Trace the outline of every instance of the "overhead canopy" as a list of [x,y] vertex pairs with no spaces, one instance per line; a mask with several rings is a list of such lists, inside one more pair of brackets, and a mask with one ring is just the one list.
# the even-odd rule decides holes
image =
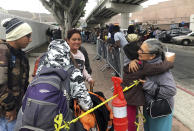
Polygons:
[[119,14],[120,13],[131,13],[139,10],[142,9],[142,5],[141,7],[140,4],[148,0],[102,0],[97,6],[91,13],[87,18],[86,21],[87,24],[98,24],[105,21],[109,19],[115,15]]

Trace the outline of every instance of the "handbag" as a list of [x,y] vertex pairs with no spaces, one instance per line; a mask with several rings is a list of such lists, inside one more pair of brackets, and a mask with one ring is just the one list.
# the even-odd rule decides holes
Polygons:
[[146,105],[146,110],[148,114],[151,118],[157,118],[166,116],[172,113],[172,110],[169,103],[167,99],[162,98],[158,98],[158,94],[160,89],[159,86],[156,90],[155,95],[153,99],[150,103]]

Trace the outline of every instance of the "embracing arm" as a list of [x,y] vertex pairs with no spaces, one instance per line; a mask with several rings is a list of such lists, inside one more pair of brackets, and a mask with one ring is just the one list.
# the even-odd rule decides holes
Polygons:
[[160,88],[158,96],[160,98],[168,98],[166,99],[173,97],[176,93],[176,85],[173,78],[172,74],[169,72],[167,72],[163,74],[157,76],[158,78],[158,80],[156,81],[150,80],[149,77],[146,77],[145,83],[143,85],[143,89],[149,94],[153,96],[155,95],[155,92],[157,88]]
[[172,68],[173,68],[173,63],[165,60],[163,62],[154,64],[145,63],[145,65],[143,67],[143,75],[146,76],[151,76],[160,74],[165,72]]
[[160,63],[150,64],[146,63],[144,66],[144,71],[145,69],[144,75],[147,76],[151,76],[163,73],[167,71],[172,68],[173,68],[173,66],[175,59],[175,55],[167,57],[166,56],[165,60]]

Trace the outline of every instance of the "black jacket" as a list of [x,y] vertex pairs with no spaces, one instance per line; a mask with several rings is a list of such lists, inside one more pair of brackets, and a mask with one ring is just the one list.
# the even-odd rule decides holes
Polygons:
[[85,67],[89,74],[92,74],[92,69],[91,68],[89,59],[88,54],[86,50],[83,46],[80,46],[79,50],[82,52],[85,58]]

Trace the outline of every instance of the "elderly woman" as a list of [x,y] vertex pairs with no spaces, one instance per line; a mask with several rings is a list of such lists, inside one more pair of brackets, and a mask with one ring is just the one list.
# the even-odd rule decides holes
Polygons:
[[[174,104],[174,97],[176,93],[176,87],[175,82],[172,75],[170,71],[169,70],[159,75],[149,76],[145,77],[145,80],[141,80],[141,81],[143,84],[143,89],[145,94],[146,104],[150,103],[152,97],[154,97],[156,92],[157,88],[161,88],[160,89],[158,93],[158,97],[161,98],[167,99],[169,103],[172,110],[173,110]],[[149,40],[144,41],[139,50],[138,49],[139,60],[140,60],[146,63],[153,64],[162,62],[165,58],[162,45],[161,44],[157,39],[147,39]],[[154,119],[150,117],[144,107],[144,115],[146,119],[146,124],[145,122],[144,129],[146,131],[171,131],[172,123],[172,113],[166,116],[161,117],[157,118]]]
[[[151,76],[158,75],[167,71],[171,68],[173,68],[173,64],[175,57],[175,56],[168,57],[167,56],[165,60],[159,63],[156,63],[152,64],[138,60],[138,51],[140,47],[137,46],[138,48],[136,52],[131,50],[130,44],[124,49],[126,54],[126,55],[129,59],[133,58],[134,59],[130,61],[129,66],[128,65],[124,66],[123,71],[123,81],[122,86],[124,87],[129,86],[132,84],[134,80],[143,79],[146,77],[144,76]],[[134,123],[136,120],[137,107],[139,106],[143,106],[145,103],[145,99],[144,92],[142,88],[143,87],[142,83],[139,83],[137,86],[133,87],[129,90],[124,93],[125,99],[126,97],[127,104],[128,124],[128,130],[131,131],[136,131],[136,126]],[[132,44],[140,45],[140,43],[136,42],[135,42]]]

